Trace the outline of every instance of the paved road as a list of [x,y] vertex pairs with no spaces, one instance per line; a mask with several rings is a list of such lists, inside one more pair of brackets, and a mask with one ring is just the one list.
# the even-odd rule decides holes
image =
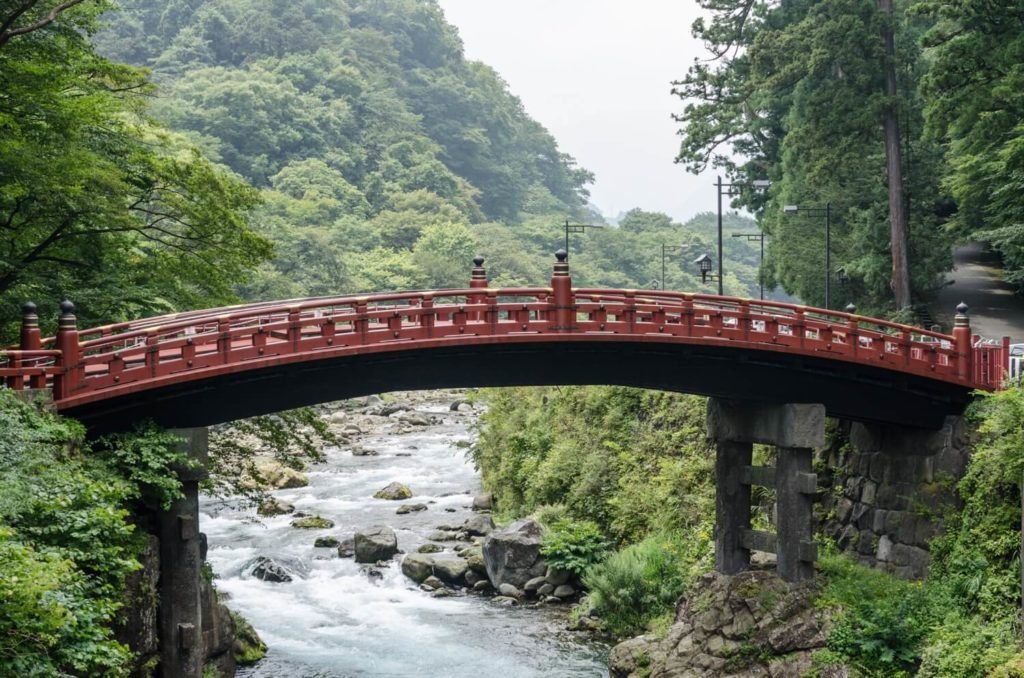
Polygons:
[[1015,295],[1012,287],[1002,281],[1000,263],[997,255],[986,251],[982,245],[974,243],[954,249],[954,271],[949,274],[947,279],[953,282],[940,291],[933,306],[936,317],[942,325],[944,331],[950,331],[955,307],[962,301],[968,305],[973,332],[988,338],[1000,338],[1008,335],[1014,343],[1024,342],[1024,297]]

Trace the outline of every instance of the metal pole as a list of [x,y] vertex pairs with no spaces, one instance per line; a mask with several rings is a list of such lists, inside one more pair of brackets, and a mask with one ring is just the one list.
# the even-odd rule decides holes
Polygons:
[[830,251],[830,219],[831,203],[827,201],[825,210],[826,218],[826,232],[825,255],[825,276],[825,308],[830,310],[830,286],[831,274]]
[[759,271],[760,293],[760,300],[764,300],[763,268],[764,252],[764,234],[762,233],[760,237],[760,262]]
[[569,220],[567,219],[565,223],[565,242],[566,260],[568,259],[569,249]]
[[665,282],[666,272],[666,247],[665,243],[661,243],[661,278],[660,282],[661,290],[665,290],[666,288]]
[[720,174],[717,178],[717,188],[718,192],[717,201],[717,218],[718,240],[718,292],[719,296],[724,296],[723,275],[723,221],[722,198],[722,190],[723,186]]

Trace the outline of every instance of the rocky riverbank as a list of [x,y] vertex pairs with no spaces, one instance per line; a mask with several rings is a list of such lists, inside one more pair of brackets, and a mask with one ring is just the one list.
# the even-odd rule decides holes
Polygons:
[[[825,647],[831,624],[831,611],[814,606],[819,587],[814,583],[790,584],[780,579],[772,568],[747,571],[733,576],[711,573],[704,575],[678,603],[674,623],[665,637],[641,636],[622,642],[613,649],[609,661],[611,678],[710,678],[714,676],[798,678],[812,669],[812,653]],[[836,678],[847,675],[844,668],[829,667],[814,675]]]

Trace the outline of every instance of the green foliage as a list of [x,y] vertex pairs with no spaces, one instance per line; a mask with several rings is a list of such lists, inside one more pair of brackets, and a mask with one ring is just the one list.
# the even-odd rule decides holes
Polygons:
[[[0,674],[32,676],[85,675],[126,676],[132,660],[131,652],[112,638],[111,625],[121,605],[126,577],[140,567],[137,557],[141,546],[129,517],[128,505],[148,489],[122,474],[121,462],[88,453],[81,425],[45,412],[15,397],[10,391],[0,391],[0,482],[5,487],[0,508]],[[153,459],[159,454],[155,448],[147,448]]]
[[[832,272],[842,267],[853,279],[847,289],[833,289],[833,306],[846,303],[835,298],[842,291],[863,311],[885,311],[893,305],[885,135],[882,122],[894,109],[903,138],[901,148],[906,165],[890,181],[903,182],[908,196],[910,277],[914,296],[932,293],[950,266],[949,239],[939,227],[949,199],[940,189],[943,150],[937,140],[925,134],[920,82],[929,65],[918,43],[924,27],[906,16],[907,3],[897,3],[894,21],[874,0],[846,0],[774,4],[747,0],[700,0],[706,14],[692,24],[694,37],[704,42],[713,58],[695,63],[674,87],[685,108],[675,119],[684,124],[678,160],[692,172],[721,167],[729,180],[744,185],[757,178],[774,181],[767,195],[744,187],[734,202],[761,214],[761,226],[769,236],[765,271],[770,283],[776,282],[808,303],[819,305],[824,301],[825,257],[824,213],[785,214],[782,207],[790,203],[812,208],[832,204]],[[886,59],[882,37],[884,26],[896,30],[895,64]],[[898,70],[896,99],[886,95],[885,70],[891,64]],[[835,106],[836,101],[856,102],[847,106]]]
[[712,458],[704,433],[704,398],[618,387],[566,387],[554,389],[506,389],[485,391],[490,406],[482,418],[482,433],[470,454],[482,473],[484,484],[495,495],[498,507],[510,517],[525,515],[544,505],[562,504],[571,519],[592,521],[617,541],[634,541],[655,530],[692,529],[705,525],[713,512]]
[[606,555],[608,548],[608,541],[603,535],[599,526],[591,521],[572,521],[563,519],[554,523],[545,532],[541,552],[548,564],[553,567],[572,573],[580,578],[588,568],[597,563]]
[[187,451],[180,450],[181,437],[158,428],[152,421],[137,424],[133,432],[108,435],[100,440],[94,449],[107,463],[134,488],[133,498],[139,499],[148,504],[168,510],[174,501],[183,497],[176,469],[192,469],[200,466],[201,462],[190,457]]
[[979,435],[970,465],[958,488],[964,508],[948,519],[946,533],[932,542],[932,575],[949,584],[959,603],[968,614],[979,614],[983,619],[998,620],[1012,615],[1020,599],[1020,486],[1024,463],[1024,389],[1018,386],[997,393],[981,395],[972,410],[972,418],[977,422]]
[[948,600],[940,587],[927,587],[922,583],[904,581],[873,569],[862,567],[843,555],[828,555],[818,561],[819,569],[826,577],[826,586],[817,604],[824,607],[837,607],[839,611],[828,640],[828,648],[839,657],[870,675],[909,675],[920,660],[925,640],[932,629],[942,620],[948,609]]
[[960,678],[982,678],[993,675],[993,671],[1010,661],[1018,652],[1018,641],[1014,627],[1009,620],[998,623],[986,624],[975,618],[967,618],[953,613],[929,635],[927,644],[922,653],[921,665],[916,675],[922,678],[940,678],[948,676],[956,676]]
[[[151,89],[143,71],[112,63],[96,54],[88,39],[106,2],[77,3],[40,30],[14,37],[0,48],[0,247],[4,253],[0,266],[0,293],[11,299],[36,298],[53,304],[64,295],[76,298],[83,321],[111,320],[233,298],[231,286],[270,253],[270,244],[247,226],[247,212],[259,200],[255,192],[236,177],[215,167],[180,136],[161,130],[147,116],[146,103]],[[13,320],[18,305],[11,303],[0,309],[0,332],[12,333],[5,325]],[[18,15],[18,7],[0,8],[0,26]],[[32,14],[53,3],[30,3]]]
[[586,572],[584,582],[589,590],[591,609],[600,616],[608,629],[619,636],[642,632],[650,623],[670,611],[692,581],[709,566],[710,533],[702,539],[678,533],[660,533],[652,535],[613,554]]
[[914,5],[917,12],[931,20],[930,29],[923,39],[933,64],[925,79],[927,126],[934,137],[948,144],[945,184],[958,206],[950,224],[958,237],[990,241],[1003,256],[1007,279],[1024,291],[1024,191],[1024,178],[1019,170],[1024,156],[1024,129],[1019,122],[1024,114],[1024,98],[1020,94],[1024,81],[1021,57],[1024,52],[1024,10],[1018,3],[1006,0],[981,4],[967,0],[944,1],[922,0]]

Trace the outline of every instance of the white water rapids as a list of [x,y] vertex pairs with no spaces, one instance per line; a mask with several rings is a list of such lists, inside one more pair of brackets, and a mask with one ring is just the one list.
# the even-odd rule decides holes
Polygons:
[[[316,536],[350,537],[357,529],[384,523],[396,530],[400,550],[413,553],[439,525],[460,525],[470,514],[471,497],[480,491],[479,476],[456,441],[470,441],[475,415],[449,413],[450,394],[437,393],[430,399],[416,401],[415,409],[442,421],[404,434],[388,431],[399,427],[388,424],[357,439],[358,444],[378,452],[377,456],[353,456],[348,448],[326,450],[327,462],[308,471],[308,487],[274,492],[274,496],[303,511],[335,521],[331,530],[300,530],[289,525],[293,515],[255,520],[254,510],[240,511],[230,503],[202,499],[200,524],[209,541],[208,558],[218,576],[214,584],[228,597],[227,605],[247,617],[270,648],[267,657],[254,668],[240,670],[239,675],[254,678],[475,678],[499,674],[502,678],[607,676],[606,649],[565,628],[565,613],[544,609],[504,608],[476,595],[433,598],[400,573],[399,555],[389,568],[379,568],[382,578],[372,577],[350,558],[339,558],[335,549],[313,548]],[[299,574],[289,583],[268,583],[249,576],[244,567],[258,556],[271,557]],[[408,485],[415,496],[403,502],[372,499],[372,494],[394,480]],[[428,503],[427,511],[396,516],[395,510],[402,503]]]

